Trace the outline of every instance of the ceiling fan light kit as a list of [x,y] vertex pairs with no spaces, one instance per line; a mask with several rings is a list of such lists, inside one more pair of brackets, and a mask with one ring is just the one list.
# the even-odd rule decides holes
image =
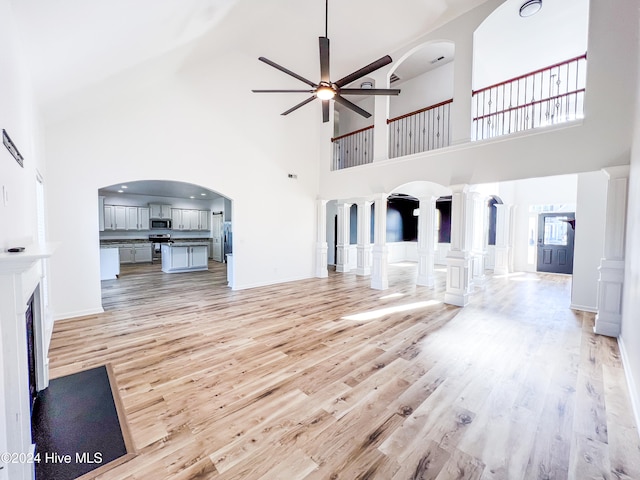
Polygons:
[[259,60],[308,85],[312,88],[310,89],[278,90],[251,90],[255,93],[307,93],[313,95],[281,114],[287,115],[317,98],[322,101],[322,108],[323,122],[329,122],[330,99],[368,119],[372,115],[342,96],[347,95],[396,95],[400,94],[400,89],[375,89],[372,82],[363,82],[360,88],[343,88],[353,82],[391,63],[392,59],[387,55],[359,69],[335,82],[330,82],[329,39],[327,35],[328,26],[328,0],[326,0],[325,36],[319,38],[320,76],[320,81],[315,83],[291,71],[264,57],[259,57]]

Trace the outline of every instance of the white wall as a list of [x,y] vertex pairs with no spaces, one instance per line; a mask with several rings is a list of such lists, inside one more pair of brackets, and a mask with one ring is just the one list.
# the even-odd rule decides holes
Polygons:
[[479,27],[474,34],[473,88],[475,90],[507,80],[526,73],[584,54],[587,50],[587,39],[589,8],[589,0],[544,0],[542,9],[534,16],[523,18],[518,15],[522,0],[507,0],[488,18]]
[[391,97],[389,102],[390,118],[400,116],[432,105],[453,98],[454,62],[449,62],[441,66],[409,80],[392,85],[392,88],[401,88],[401,93],[396,97]]
[[597,309],[599,266],[604,250],[604,231],[603,226],[606,222],[607,186],[607,179],[605,174],[602,171],[578,174],[576,217],[576,230],[574,248],[574,256],[572,290],[571,300],[572,308],[595,312]]
[[[36,183],[36,171],[45,176],[46,172],[40,130],[40,123],[31,92],[30,82],[22,58],[10,5],[7,0],[0,0],[0,119],[0,127],[6,130],[24,158],[24,168],[19,166],[7,149],[0,142],[0,249],[3,253],[6,248],[14,246],[26,246],[37,242]],[[16,323],[21,319],[5,312],[25,312],[17,304],[15,309],[1,308],[5,313],[0,315],[0,452],[27,453],[30,446],[30,431],[24,429],[28,407],[28,395],[26,347],[24,316],[21,324]],[[23,479],[30,478],[30,465],[9,464],[2,462],[3,469],[0,473],[0,478]],[[5,307],[16,301],[3,279],[4,288],[0,292],[0,301]]]
[[634,101],[636,111],[631,158],[627,211],[624,289],[623,294],[622,326],[619,341],[623,356],[624,364],[637,423],[640,424],[640,84]]
[[[20,167],[6,148],[0,142],[0,250],[13,246],[27,245],[36,242],[36,170],[44,176],[46,172],[42,147],[40,121],[35,107],[30,85],[30,80],[21,56],[20,47],[14,27],[9,1],[0,0],[0,82],[0,128],[5,129],[24,158],[24,168]],[[6,203],[2,197],[3,192],[6,197]]]
[[[249,82],[258,76],[259,61],[229,50],[224,57],[205,65],[177,62],[185,52],[175,52],[125,73],[123,77],[95,87],[89,98],[105,98],[105,104],[87,104],[85,110],[64,121],[48,126],[48,153],[50,161],[49,201],[52,238],[62,243],[51,267],[52,289],[51,301],[56,319],[101,311],[98,238],[97,191],[99,187],[123,181],[152,179],[183,181],[216,191],[233,200],[234,276],[236,289],[310,277],[313,273],[313,262],[317,179],[318,111],[311,107],[297,111],[295,117],[279,116],[271,98],[251,96]],[[247,71],[247,80],[240,79],[229,84],[216,69],[217,64],[225,65],[225,71]],[[270,118],[269,122],[256,125],[255,118]],[[288,179],[288,173],[296,173],[297,179]],[[169,68],[175,63],[181,63],[176,70]]]

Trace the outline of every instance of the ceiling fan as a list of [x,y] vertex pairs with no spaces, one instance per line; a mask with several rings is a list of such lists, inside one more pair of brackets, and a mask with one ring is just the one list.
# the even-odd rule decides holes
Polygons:
[[251,90],[255,93],[311,93],[312,96],[294,106],[281,114],[286,115],[311,102],[318,97],[322,102],[322,108],[323,122],[329,122],[329,103],[331,99],[368,119],[372,115],[357,105],[344,98],[343,95],[396,95],[400,94],[400,89],[350,88],[343,88],[347,85],[367,75],[392,62],[391,56],[387,55],[356,71],[334,82],[330,80],[329,42],[328,33],[328,0],[326,0],[325,36],[319,38],[320,76],[320,83],[315,83],[264,57],[259,57],[259,60],[309,85],[312,89],[284,90]]

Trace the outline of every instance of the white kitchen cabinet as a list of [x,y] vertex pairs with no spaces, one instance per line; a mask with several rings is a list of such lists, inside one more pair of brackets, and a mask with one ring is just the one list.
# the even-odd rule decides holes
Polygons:
[[172,209],[172,230],[198,230],[198,226],[199,218],[197,210],[187,209]]
[[126,221],[125,230],[138,230],[138,207],[126,207]]
[[119,246],[120,264],[143,263],[148,263],[152,262],[152,243],[135,243],[133,244],[127,244],[120,247]]
[[149,204],[150,218],[155,219],[168,219],[172,218],[172,210],[171,205],[159,204]]
[[99,211],[98,209],[99,217],[99,231],[104,231],[105,229],[104,215],[105,197],[103,196],[99,196]]
[[114,230],[126,230],[127,226],[127,207],[123,206],[114,206]]
[[104,230],[149,230],[149,208],[145,207],[110,205],[104,205],[103,212]]
[[191,271],[208,270],[208,246],[204,245],[196,245],[192,246],[164,244],[162,246],[162,271],[166,273],[175,273]]
[[132,245],[127,245],[119,247],[119,259],[121,264],[125,264],[134,263],[134,250]]
[[100,279],[103,280],[114,279],[118,278],[120,272],[119,263],[119,249],[117,248],[102,247],[100,250]]
[[189,248],[191,249],[190,256],[190,266],[198,268],[204,267],[206,269],[208,266],[208,246],[194,246]]
[[198,212],[199,216],[199,223],[198,230],[209,230],[209,225],[210,211],[208,210],[201,210]]
[[150,220],[150,209],[146,207],[138,207],[138,216],[139,230],[149,230],[150,224],[149,226]]
[[104,205],[104,230],[115,230],[115,220],[114,205]]
[[146,243],[144,244],[134,244],[134,263],[152,263],[152,245]]

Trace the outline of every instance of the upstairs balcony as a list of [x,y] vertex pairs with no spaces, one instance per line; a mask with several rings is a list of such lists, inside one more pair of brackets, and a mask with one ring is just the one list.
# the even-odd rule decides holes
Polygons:
[[[468,120],[469,142],[478,141],[582,119],[584,115],[587,53],[474,91],[463,100],[471,103],[471,116]],[[454,98],[450,99],[386,120],[388,143],[387,159],[396,158],[448,147],[452,144],[452,123],[457,120],[454,116]],[[374,124],[331,138],[333,150],[332,170],[340,170],[370,163],[374,161]]]

